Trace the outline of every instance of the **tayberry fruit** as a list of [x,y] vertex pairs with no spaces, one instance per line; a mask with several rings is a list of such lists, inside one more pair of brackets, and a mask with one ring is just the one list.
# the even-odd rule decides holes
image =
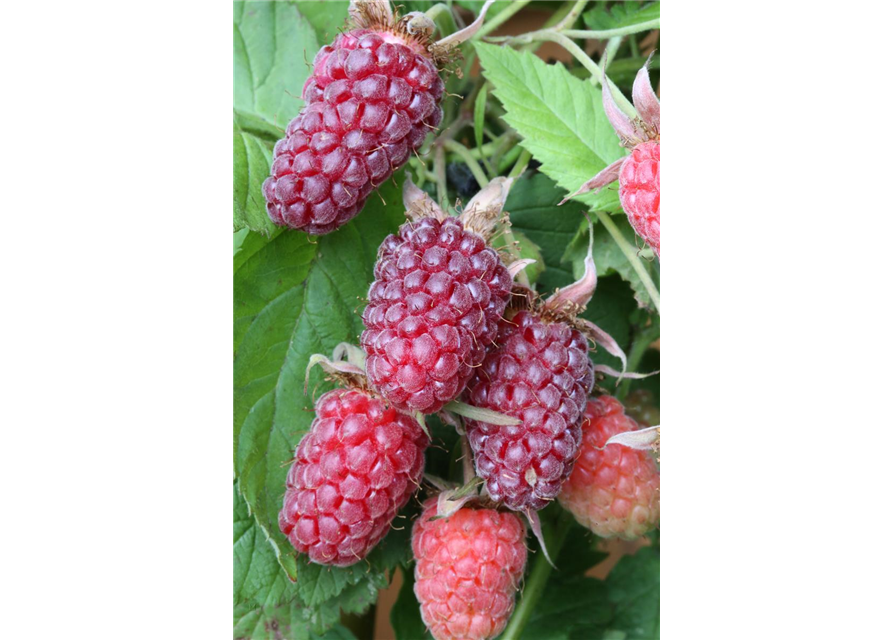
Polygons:
[[448,517],[432,519],[437,513],[437,500],[433,498],[426,502],[424,511],[413,526],[412,547],[416,563],[414,591],[421,606],[422,618],[436,640],[482,640],[495,637],[503,631],[514,606],[514,598],[526,565],[525,526],[517,515],[492,509],[464,507]]
[[563,487],[559,499],[561,504],[574,515],[578,522],[602,537],[637,538],[659,524],[660,507],[659,492],[659,470],[649,452],[615,444],[605,445],[609,438],[618,434],[638,429],[639,425],[625,413],[623,405],[613,397],[602,396],[589,401],[582,424],[583,440],[572,474]]
[[588,338],[622,360],[625,369],[625,355],[614,340],[594,324],[577,316],[592,297],[597,283],[590,227],[590,244],[583,277],[541,302],[529,288],[517,287],[515,302],[500,323],[496,343],[470,381],[463,397],[469,405],[503,413],[521,421],[517,426],[496,425],[477,420],[468,420],[466,424],[469,442],[474,453],[477,475],[484,479],[488,496],[512,509],[529,513],[543,508],[558,495],[561,485],[570,475],[581,439],[580,423],[597,371],[609,372],[617,376],[625,376],[603,365],[595,366],[589,358]]
[[475,456],[477,474],[485,480],[487,491],[491,498],[515,510],[541,509],[558,495],[562,483],[569,476],[581,439],[580,421],[594,380],[594,368],[588,356],[589,346],[583,333],[561,320],[554,321],[532,310],[523,310],[501,321],[496,342],[499,346],[488,355],[468,385],[465,395],[467,404],[498,411],[521,420],[518,426],[501,426],[470,420],[466,424],[469,441]]
[[367,391],[356,389],[338,389],[322,395],[316,403],[316,417],[297,448],[294,462],[288,472],[284,505],[279,515],[280,529],[299,552],[307,554],[314,563],[347,566],[361,560],[386,534],[399,509],[405,505],[421,481],[428,438],[415,419],[398,411]]
[[353,0],[350,11],[352,27],[316,53],[311,74],[303,88],[304,109],[287,127],[286,136],[275,144],[270,177],[262,184],[268,214],[273,223],[317,235],[329,233],[352,219],[362,209],[369,194],[391,176],[421,146],[427,135],[438,127],[442,118],[441,102],[445,87],[437,66],[449,57],[449,51],[480,28],[488,2],[475,22],[465,29],[431,45],[434,23],[421,12],[412,12],[401,18],[392,12],[388,0]]
[[416,204],[408,201],[408,221],[382,243],[375,268],[375,279],[368,293],[369,303],[362,316],[365,328],[360,341],[367,356],[366,370],[371,386],[401,410],[433,413],[458,396],[494,341],[498,323],[510,298],[512,277],[494,249],[488,246],[484,236],[494,217],[500,213],[509,181],[498,179],[492,185],[496,200],[473,199],[460,218],[448,216],[408,180],[406,192],[420,199]]

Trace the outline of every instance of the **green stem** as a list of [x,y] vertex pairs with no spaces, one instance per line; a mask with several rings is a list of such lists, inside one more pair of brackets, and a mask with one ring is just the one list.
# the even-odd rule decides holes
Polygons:
[[[561,22],[570,12],[572,10],[575,3],[571,0],[565,3],[543,24],[542,29],[548,29]],[[540,42],[535,42],[533,43],[527,44],[519,48],[522,51],[536,51],[542,43]]]
[[560,22],[553,28],[558,31],[559,31],[568,27],[571,27],[579,16],[586,4],[588,0],[578,0],[573,6],[568,14],[562,18]]
[[514,166],[508,176],[511,178],[515,178],[521,175],[525,171],[532,156],[529,150],[523,149]]
[[433,21],[436,21],[443,14],[452,15],[448,6],[441,2],[433,6],[426,11],[425,15]]
[[616,37],[610,39],[607,43],[603,55],[603,61],[602,66],[606,71],[611,64],[622,42],[622,37]]
[[[508,220],[502,225],[503,231],[503,238],[505,242],[505,246],[511,257],[512,261],[521,260],[521,254],[516,240],[513,234],[510,221]],[[522,286],[530,287],[530,281],[524,268],[514,277]]]
[[532,0],[521,0],[514,2],[497,14],[491,19],[486,21],[479,31],[473,36],[472,40],[478,40],[494,30],[509,19]]
[[438,200],[438,204],[443,207],[447,201],[446,169],[445,158],[445,152],[442,145],[437,145],[434,152],[434,172],[436,177],[436,181]]
[[500,174],[509,169],[514,163],[520,155],[523,150],[523,148],[516,144],[503,155],[499,160],[497,169],[497,173]]
[[660,295],[652,279],[645,269],[640,259],[637,255],[637,251],[623,236],[609,215],[602,211],[594,211],[595,214],[608,231],[622,252],[638,275],[651,299],[659,315],[660,313]]
[[631,57],[636,58],[640,56],[640,51],[637,40],[634,36],[629,39],[630,53],[631,51]]
[[471,154],[468,148],[452,139],[448,139],[443,142],[443,147],[447,150],[458,155],[465,163],[469,168],[482,189],[488,185],[489,181],[486,175],[477,162]]
[[467,485],[473,481],[476,476],[473,461],[473,454],[465,432],[460,434],[460,438],[462,453],[463,479],[463,484]]
[[[545,590],[552,567],[541,550],[536,558],[517,607],[514,612],[504,633],[499,640],[518,640],[537,603]],[[567,512],[562,511],[553,536],[552,555],[557,559],[562,545],[572,525],[573,520]]]
[[[612,62],[611,69],[613,77],[626,74],[635,74],[643,66],[648,58],[640,56],[639,57],[619,59]],[[660,69],[660,58],[658,54],[652,57],[650,69]]]
[[589,39],[599,39],[599,40],[628,35],[650,30],[660,28],[660,18],[625,27],[598,31],[596,30],[565,30],[563,33],[572,38]]

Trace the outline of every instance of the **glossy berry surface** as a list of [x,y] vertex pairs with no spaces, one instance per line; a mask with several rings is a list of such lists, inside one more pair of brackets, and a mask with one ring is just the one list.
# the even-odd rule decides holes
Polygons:
[[412,547],[416,563],[414,591],[421,606],[422,618],[436,640],[482,640],[499,635],[505,627],[514,606],[514,599],[526,564],[525,528],[519,517],[512,513],[486,509],[463,508],[447,518],[431,520],[437,511],[435,498],[426,502],[424,511],[413,526]]
[[594,382],[594,368],[588,356],[588,344],[583,334],[562,322],[548,322],[532,312],[522,310],[509,320],[501,322],[496,343],[500,346],[489,353],[469,384],[465,394],[466,402],[520,419],[522,423],[517,426],[499,426],[470,420],[466,422],[468,436],[475,458],[477,474],[484,479],[489,496],[515,510],[542,509],[559,494],[562,482],[569,476],[581,439],[580,424],[588,395]]
[[323,394],[316,403],[316,417],[297,448],[294,462],[288,472],[284,504],[279,516],[280,529],[299,552],[307,554],[314,563],[347,566],[361,560],[386,535],[393,519],[415,491],[422,477],[427,437],[414,419],[386,406],[385,402],[363,391],[339,389]]
[[600,452],[608,439],[616,434],[638,429],[639,425],[625,413],[623,405],[613,397],[603,396],[588,402],[582,427],[583,441],[572,475],[562,489],[559,502],[584,526],[603,537],[637,538],[659,524],[659,471],[649,452],[613,443]]
[[449,218],[441,222],[433,217],[403,224],[396,235],[390,235],[381,245],[363,319],[366,330],[362,333],[361,344],[367,356],[366,370],[371,384],[382,396],[402,410],[434,413],[462,393],[475,367],[479,366],[496,335],[497,325],[510,298],[511,277],[494,250],[476,233],[465,229],[458,219]]
[[275,145],[270,177],[262,184],[268,215],[275,224],[305,231],[315,235],[328,233],[349,221],[362,209],[370,193],[402,166],[421,145],[427,134],[438,126],[442,117],[440,103],[445,89],[434,64],[418,45],[410,46],[391,33],[359,29],[340,34],[332,44],[321,48],[314,61],[313,70],[303,89],[304,109],[288,126],[285,137]]
[[660,141],[649,141],[637,145],[621,166],[619,177],[619,192],[621,204],[635,230],[654,250],[660,258]]

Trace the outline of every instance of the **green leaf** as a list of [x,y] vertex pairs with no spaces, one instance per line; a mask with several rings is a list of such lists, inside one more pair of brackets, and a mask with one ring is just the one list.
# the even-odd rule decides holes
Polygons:
[[[475,42],[485,76],[494,87],[494,92],[506,109],[504,120],[518,131],[523,138],[521,143],[542,165],[540,170],[555,181],[568,192],[575,192],[582,184],[625,153],[603,110],[600,90],[588,82],[575,78],[563,65],[549,65],[531,53]],[[580,201],[595,209],[619,211],[619,202],[616,190],[604,189],[597,194],[590,193],[580,197]]]
[[655,640],[659,637],[659,550],[655,547],[643,547],[635,555],[623,557],[604,581],[584,576],[585,571],[607,555],[593,550],[598,538],[575,524],[557,559],[558,570],[551,573],[548,583],[521,636],[523,640]]
[[643,547],[631,556],[624,556],[613,569],[607,578],[608,598],[613,607],[613,615],[608,629],[624,632],[626,640],[652,640],[659,637],[660,599],[660,569],[659,550],[653,547]]
[[[629,320],[630,316],[636,308],[636,303],[630,294],[629,287],[616,275],[599,279],[598,286],[594,296],[580,316],[594,323],[613,337],[628,355],[631,336]],[[593,361],[598,364],[606,364],[616,369],[620,369],[621,363],[619,359],[609,354],[601,347],[590,353]],[[613,393],[615,388],[613,383],[603,382],[600,384]]]
[[504,209],[510,213],[513,232],[519,232],[539,248],[545,269],[539,279],[539,291],[544,294],[571,282],[573,278],[572,266],[561,262],[567,247],[579,229],[585,208],[581,203],[572,200],[561,207],[557,206],[564,194],[546,175],[537,173],[530,178],[522,178],[512,186]]
[[401,569],[403,581],[396,601],[391,611],[390,618],[391,625],[398,640],[426,640],[432,638],[421,618],[419,603],[413,591],[414,583],[414,570],[411,566]]
[[[369,572],[365,569],[350,573],[348,579],[336,588],[330,587],[332,573],[329,568],[316,565],[299,565],[298,583],[291,583],[277,561],[275,551],[254,518],[248,511],[248,506],[233,482],[233,638],[294,638],[298,640],[311,640],[318,637],[315,633],[324,633],[325,638],[352,638],[352,635],[338,635],[347,630],[335,628],[330,633],[325,633],[341,616],[341,612],[362,613],[378,599],[379,590],[388,585],[384,571]],[[299,595],[306,596],[308,606],[302,607],[299,602]],[[401,541],[405,547],[408,541]]]
[[[487,0],[456,0],[456,4],[465,9],[467,9],[473,13],[476,17],[481,14],[481,9],[484,5]],[[498,10],[502,7],[497,7]]]
[[281,2],[234,2],[233,65],[234,94],[233,143],[233,223],[235,231],[244,227],[270,236],[274,227],[267,215],[261,187],[271,170],[273,145],[284,136],[284,126],[299,113],[303,103],[300,98],[304,83],[310,72],[304,55],[312,59],[319,47],[313,27],[299,12],[296,6]]
[[311,634],[311,640],[356,640],[356,636],[348,629],[342,625],[338,624],[329,629],[324,633],[320,635],[315,633]]
[[387,234],[394,231],[404,219],[400,185],[388,182],[378,190],[382,198],[371,197],[361,215],[338,231],[311,241],[305,233],[285,231],[263,244],[234,272],[234,459],[240,489],[260,527],[271,540],[280,564],[292,579],[299,579],[300,598],[310,607],[325,601],[377,571],[382,573],[397,554],[389,553],[387,544],[370,555],[371,569],[365,562],[352,568],[321,568],[297,557],[278,527],[278,514],[283,498],[286,474],[294,449],[313,419],[313,399],[331,387],[318,369],[311,373],[306,396],[304,374],[311,353],[329,353],[341,341],[357,343],[362,327],[360,315],[373,272],[378,246]]
[[247,233],[241,243],[238,252],[234,255],[233,268],[234,274],[248,260],[266,244],[279,234],[285,230],[281,227],[276,227],[276,229],[270,237],[245,229]]
[[245,228],[269,234],[273,229],[273,225],[268,216],[261,188],[270,172],[270,166],[273,161],[273,143],[243,131],[237,122],[235,109],[233,112],[233,231]]
[[271,608],[293,600],[297,594],[296,588],[281,570],[272,546],[249,512],[247,504],[238,492],[235,482],[233,488],[233,592],[234,606],[247,602],[257,606]]
[[[331,43],[344,27],[348,14],[349,1],[324,1],[314,0],[312,1],[298,1],[296,4],[300,12],[312,26],[316,34],[317,40],[320,46]],[[312,62],[314,51],[312,55],[308,51],[308,58]]]
[[[598,544],[601,539],[577,522],[573,521],[556,559],[557,572],[566,578],[576,574],[583,574],[607,558],[609,554],[598,550]],[[561,517],[571,517],[566,512],[562,512]]]
[[234,621],[233,636],[235,640],[249,639],[254,640],[266,640],[270,638],[287,638],[291,640],[310,640],[310,632],[303,618],[301,610],[290,605],[264,607],[242,604],[234,607]]
[[239,494],[234,483],[233,554],[234,638],[293,638],[297,640],[312,640],[316,638],[354,638],[347,630],[336,624],[342,611],[360,613],[377,599],[378,593],[387,583],[383,574],[376,573],[366,580],[361,577],[332,599],[315,601],[311,607],[302,606],[298,598],[300,584],[292,583],[281,569],[272,545],[249,512],[246,502]]
[[317,632],[307,610],[288,605],[276,607],[261,607],[251,608],[245,605],[234,607],[234,625],[233,636],[235,640],[249,639],[254,640],[357,640],[349,630],[337,623],[337,616],[325,630]]
[[[598,31],[630,27],[660,19],[660,3],[656,2],[642,6],[629,2],[622,2],[611,5],[610,11],[605,7],[596,7],[584,13],[582,17],[588,29]],[[647,26],[642,29],[651,29],[655,27]]]
[[300,98],[304,83],[310,72],[309,64],[320,47],[313,27],[300,13],[297,6],[283,2],[234,2],[234,89],[233,104],[235,109],[260,116],[267,121],[282,128],[297,115],[303,104]]
[[249,229],[243,229],[238,231],[234,232],[233,237],[233,256],[234,258],[241,252],[244,241],[250,232]]
[[611,608],[607,601],[608,590],[603,582],[577,574],[570,577],[564,577],[554,571],[536,607],[521,636],[522,640],[568,640],[574,631],[584,630],[591,634],[588,638],[599,638],[593,632],[594,628],[603,626],[611,620]]

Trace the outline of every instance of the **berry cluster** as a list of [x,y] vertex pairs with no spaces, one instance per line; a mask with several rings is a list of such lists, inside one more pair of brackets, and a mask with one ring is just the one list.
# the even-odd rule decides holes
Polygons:
[[[591,237],[584,277],[545,299],[512,281],[525,262],[505,263],[488,242],[513,180],[499,177],[482,190],[458,216],[449,215],[407,179],[403,194],[409,220],[381,244],[364,313],[361,348],[340,344],[332,360],[314,356],[343,386],[318,398],[311,427],[299,443],[288,476],[279,527],[295,549],[321,565],[347,566],[362,560],[385,535],[422,480],[428,436],[423,414],[451,411],[466,417],[464,432],[474,459],[465,481],[476,473],[485,483],[478,494],[476,480],[426,501],[412,531],[416,593],[426,625],[437,640],[493,638],[504,630],[525,570],[526,556],[524,514],[539,531],[536,512],[556,499],[582,524],[601,536],[637,537],[659,523],[659,469],[650,454],[608,440],[639,428],[617,399],[605,396],[589,400],[598,368],[589,357],[590,340],[625,360],[621,349],[603,330],[577,316],[593,296],[596,280]],[[394,18],[382,0],[356,0],[361,9],[358,25],[318,52],[303,94],[307,105],[275,147],[271,175],[262,187],[273,222],[316,234],[329,233],[358,214],[372,191],[401,166],[440,122],[444,87],[426,39],[433,28],[422,14]],[[582,186],[580,193],[619,179],[621,202],[635,230],[659,253],[659,106],[644,69],[637,76],[633,97],[640,116],[634,121],[621,115],[607,89],[605,111],[632,153]]]

